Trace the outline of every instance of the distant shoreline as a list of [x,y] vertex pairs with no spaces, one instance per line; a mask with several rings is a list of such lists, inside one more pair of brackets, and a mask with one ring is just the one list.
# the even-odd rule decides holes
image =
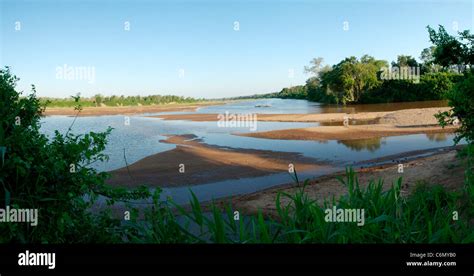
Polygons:
[[209,106],[226,104],[229,101],[208,101],[210,102],[187,103],[173,103],[153,105],[122,106],[112,106],[90,107],[84,107],[79,113],[72,107],[47,107],[43,113],[46,116],[60,115],[73,116],[77,115],[80,116],[94,116],[117,115],[130,115],[147,113],[168,112],[191,112],[195,111],[199,108]]

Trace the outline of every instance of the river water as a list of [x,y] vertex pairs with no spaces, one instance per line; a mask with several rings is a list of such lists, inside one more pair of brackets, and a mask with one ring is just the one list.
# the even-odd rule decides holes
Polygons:
[[[163,135],[194,134],[205,143],[224,147],[294,152],[323,161],[338,164],[332,169],[303,173],[300,177],[312,177],[325,174],[340,169],[346,165],[367,160],[410,151],[444,147],[453,145],[453,135],[445,134],[422,134],[347,141],[324,141],[271,140],[232,135],[239,132],[251,132],[249,128],[218,127],[217,122],[167,121],[146,116],[166,113],[154,113],[129,116],[129,125],[125,124],[126,120],[124,115],[84,117],[78,117],[73,126],[71,132],[77,134],[93,131],[97,132],[106,130],[109,126],[114,128],[108,140],[108,144],[105,153],[111,157],[108,162],[94,164],[95,168],[101,171],[108,171],[126,166],[125,159],[130,164],[150,155],[173,149],[176,145],[159,142],[167,138]],[[267,113],[272,114],[346,112],[388,111],[411,108],[447,106],[445,102],[429,102],[365,105],[357,105],[345,107],[329,106],[302,100],[278,99],[261,99],[235,102],[223,105],[203,107],[197,110],[198,113]],[[281,173],[255,178],[223,181],[216,183],[205,183],[191,187],[165,188],[163,194],[171,196],[179,202],[186,202],[189,197],[189,188],[193,190],[201,200],[252,192],[291,181],[291,176]],[[42,119],[42,132],[51,136],[55,130],[65,133],[73,121],[74,117],[62,116],[49,116]],[[258,122],[258,131],[262,131],[319,126],[317,123]],[[190,112],[167,112],[181,114]]]

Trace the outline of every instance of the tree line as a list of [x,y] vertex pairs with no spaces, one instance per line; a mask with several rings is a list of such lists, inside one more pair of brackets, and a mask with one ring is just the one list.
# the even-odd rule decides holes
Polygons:
[[423,50],[420,55],[420,63],[414,57],[407,55],[399,55],[396,60],[389,63],[384,60],[377,59],[369,55],[365,55],[359,58],[352,56],[346,58],[334,65],[325,65],[322,57],[314,58],[304,69],[310,76],[304,85],[285,88],[277,93],[266,94],[265,97],[272,96],[280,98],[306,99],[319,102],[337,104],[372,103],[436,100],[447,100],[447,94],[454,86],[465,78],[464,72],[473,61],[472,36],[469,31],[458,32],[458,36],[451,36],[442,25],[436,30],[428,26],[427,28],[432,46]]
[[[95,106],[125,106],[148,105],[159,104],[182,103],[192,103],[205,101],[205,99],[199,99],[190,97],[186,97],[173,95],[169,95],[129,96],[123,96],[125,95],[118,96],[114,95],[110,96],[105,96],[98,94],[92,97],[86,98],[81,97],[81,105],[86,107]],[[72,107],[78,104],[74,101],[74,97],[68,98],[47,98],[45,97],[40,99],[41,103],[48,106],[61,107]]]

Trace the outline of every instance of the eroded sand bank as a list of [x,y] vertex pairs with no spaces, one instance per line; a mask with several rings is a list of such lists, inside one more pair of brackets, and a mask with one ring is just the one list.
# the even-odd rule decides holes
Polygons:
[[[288,163],[293,163],[300,171],[317,169],[331,166],[313,159],[304,157],[300,154],[269,151],[231,148],[208,145],[203,143],[193,135],[183,135],[179,136],[170,136],[164,142],[177,144],[175,149],[147,157],[125,168],[113,171],[109,184],[131,187],[143,184],[154,187],[175,187],[215,182],[225,180],[260,176],[280,172],[288,172]],[[241,134],[254,137],[273,139],[318,140],[344,140],[369,139],[378,137],[424,133],[444,133],[456,131],[456,127],[452,126],[443,129],[437,125],[435,114],[450,108],[434,108],[411,109],[389,112],[367,112],[352,114],[337,113],[317,114],[266,114],[258,115],[258,121],[312,122],[329,123],[314,127]],[[455,158],[455,151],[451,149],[430,157],[418,158],[405,164],[405,172],[400,175],[395,164],[359,169],[360,183],[367,183],[371,179],[385,178],[385,188],[390,187],[391,183],[402,176],[404,180],[403,193],[408,194],[418,181],[424,180],[430,183],[441,184],[449,188],[461,186],[463,182],[463,173],[461,167],[447,168],[458,161]],[[235,207],[246,213],[253,213],[260,208],[268,215],[274,215],[275,198],[277,193],[281,191],[290,193],[295,191],[293,184],[283,184],[283,186],[231,199]],[[336,178],[339,174],[332,174],[311,181],[306,190],[312,198],[320,202],[333,196],[341,196],[348,191]],[[179,115],[161,115],[156,117],[169,120],[218,121],[217,114],[183,114]],[[363,120],[362,124],[343,126],[344,116],[349,116],[352,121]],[[185,173],[179,173],[179,164],[185,164]],[[364,121],[371,121],[371,124],[364,124]]]
[[[111,172],[112,177],[108,180],[109,184],[131,187],[142,185],[158,187],[175,187],[215,182],[225,180],[259,176],[288,171],[290,162],[301,171],[320,168],[328,166],[314,159],[305,157],[298,153],[293,153],[220,147],[205,144],[192,135],[182,135],[180,136],[171,136],[163,142],[172,143],[177,145],[175,149],[152,155],[138,161],[128,166]],[[184,164],[184,173],[179,172],[180,164]]]
[[339,126],[328,126],[279,130],[263,132],[236,134],[237,135],[259,138],[271,139],[294,140],[348,140],[367,139],[394,136],[417,134],[450,133],[454,132],[456,128],[452,127],[443,128],[439,127],[410,127],[404,128],[387,125],[364,125],[362,126],[351,126],[347,127]]
[[[384,190],[389,188],[402,176],[402,195],[407,195],[421,182],[430,185],[434,185],[438,184],[452,190],[462,188],[464,181],[464,170],[456,156],[456,149],[447,149],[439,153],[428,157],[418,158],[404,163],[404,168],[403,173],[398,173],[398,164],[391,164],[360,169],[356,170],[358,175],[361,187],[364,187],[372,180],[384,179]],[[275,201],[278,193],[294,194],[300,188],[294,183],[288,183],[288,184],[246,195],[234,197],[220,202],[232,203],[233,208],[240,211],[245,214],[256,214],[259,209],[266,215],[276,217]],[[344,177],[344,173],[335,173],[318,178],[310,181],[305,190],[308,196],[322,205],[325,200],[330,200],[333,196],[337,198],[348,193],[347,188],[336,178],[339,176]],[[282,196],[280,200],[284,207],[289,203],[288,197]]]
[[[416,121],[420,124],[436,124],[437,122],[433,115],[441,111],[443,112],[451,109],[448,107],[435,107],[431,108],[424,108],[408,109],[386,112],[375,112],[345,113],[329,113],[307,114],[257,114],[257,121],[280,122],[341,122],[341,126],[345,116],[355,120],[372,120],[385,117],[385,119],[382,123],[389,123],[408,125],[412,124]],[[172,114],[152,116],[152,117],[161,118],[165,120],[177,120],[200,121],[219,121],[219,114],[205,114],[195,113],[193,114]]]
[[[257,114],[256,118],[258,121],[277,122],[325,122],[338,121],[342,123],[344,119],[345,113],[323,113],[319,114]],[[193,114],[172,114],[152,116],[153,117],[160,118],[166,120],[177,120],[200,121],[219,121],[219,114],[205,114],[195,113]],[[362,120],[368,120],[378,118],[391,112],[365,112],[363,113],[359,113],[351,114],[351,117]]]
[[[451,126],[444,128],[438,127],[438,122],[434,115],[440,112],[448,111],[451,108],[443,107],[437,107],[433,108],[409,109],[389,112],[365,112],[352,114],[338,113],[312,114],[257,114],[256,119],[263,122],[316,122],[321,123],[321,126],[260,132],[241,133],[235,134],[238,135],[259,138],[272,139],[295,140],[343,140],[366,139],[393,136],[416,134],[449,133],[454,132],[457,127]],[[216,121],[219,120],[218,114],[175,114],[173,115],[154,116],[166,120]],[[349,125],[344,127],[343,123],[346,116],[349,120]],[[353,126],[353,122],[358,124]]]
[[[291,129],[278,130],[262,132],[242,133],[236,135],[260,138],[273,139],[304,140],[345,140],[366,139],[393,136],[416,134],[451,133],[455,131],[457,127],[453,126],[449,126],[445,128],[439,126],[434,114],[449,110],[449,108],[425,108],[421,109],[412,109],[389,112],[363,113],[347,115],[351,120],[376,120],[376,123],[368,124],[344,126],[341,121],[341,125],[322,126],[314,127]],[[328,116],[330,120],[335,121],[342,116],[330,116],[330,114],[319,114]]]

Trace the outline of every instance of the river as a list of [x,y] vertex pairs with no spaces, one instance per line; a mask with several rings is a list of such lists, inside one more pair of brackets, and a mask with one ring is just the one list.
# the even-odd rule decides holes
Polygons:
[[[124,123],[126,118],[122,115],[85,117],[78,117],[73,126],[71,132],[77,134],[93,131],[97,132],[106,130],[109,126],[113,128],[105,153],[109,155],[109,161],[92,165],[99,171],[109,171],[126,166],[124,154],[129,165],[147,156],[175,148],[175,145],[161,142],[168,135],[194,134],[206,144],[235,148],[267,150],[282,152],[296,152],[308,157],[337,164],[334,169],[303,173],[301,177],[312,177],[328,173],[353,163],[411,151],[453,146],[453,135],[445,134],[420,134],[371,139],[344,141],[331,140],[325,141],[270,140],[232,135],[237,132],[249,132],[248,128],[219,127],[216,122],[168,121],[147,116],[161,114],[178,114],[190,112],[170,112],[166,113],[143,114],[130,116],[128,125]],[[345,106],[347,107],[329,106],[303,100],[277,99],[260,99],[234,102],[222,105],[209,106],[198,109],[196,113],[263,113],[276,114],[299,113],[357,112],[386,111],[414,108],[446,106],[446,102],[425,102]],[[279,184],[291,182],[289,174],[278,173],[261,177],[206,183],[190,187],[199,195],[201,200],[252,192]],[[75,118],[67,116],[47,116],[42,119],[41,131],[50,137],[56,130],[64,134]],[[320,124],[314,123],[258,122],[258,131],[262,131],[315,126]],[[185,202],[189,196],[188,191],[189,187],[166,188],[164,193]]]

